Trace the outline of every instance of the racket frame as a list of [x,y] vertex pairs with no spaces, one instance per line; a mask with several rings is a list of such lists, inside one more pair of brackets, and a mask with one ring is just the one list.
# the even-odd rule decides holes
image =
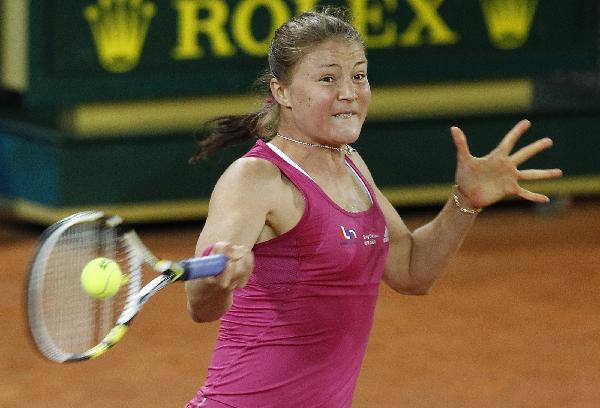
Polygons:
[[[227,259],[224,255],[213,255],[176,261],[158,259],[144,244],[133,228],[123,224],[122,218],[115,215],[107,216],[101,211],[86,211],[74,214],[59,221],[47,228],[41,235],[29,269],[27,293],[27,314],[30,333],[38,349],[46,358],[59,363],[84,361],[97,358],[120,341],[128,330],[130,323],[149,299],[170,283],[218,275],[224,269]],[[136,255],[139,261],[139,270],[133,272],[139,275],[138,281],[129,288],[125,305],[114,326],[98,344],[86,351],[75,353],[62,350],[56,346],[45,325],[42,317],[43,307],[43,298],[42,293],[44,282],[43,275],[49,254],[65,231],[78,224],[99,221],[105,223],[106,227],[116,229],[118,238],[127,249],[128,253]],[[141,271],[142,262],[160,274],[141,288]]]

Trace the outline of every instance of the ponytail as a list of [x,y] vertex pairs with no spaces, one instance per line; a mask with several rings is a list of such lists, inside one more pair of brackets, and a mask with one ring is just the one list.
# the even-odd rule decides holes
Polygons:
[[[203,128],[209,131],[209,135],[202,139],[197,141],[198,151],[189,159],[189,163],[193,164],[206,159],[212,154],[227,147],[245,142],[255,138],[259,138],[267,141],[271,139],[275,136],[279,120],[279,112],[280,106],[274,99],[269,90],[266,98],[263,107],[257,111],[243,115],[230,115],[217,117],[205,122]],[[265,73],[256,80],[255,88],[268,89],[268,83],[273,76],[269,73]]]
[[205,127],[209,127],[213,129],[208,136],[197,142],[198,148],[197,152],[188,160],[192,164],[204,160],[213,153],[231,145],[238,144],[251,139],[256,133],[258,118],[257,112],[245,115],[239,115],[223,116],[212,119],[205,123]]

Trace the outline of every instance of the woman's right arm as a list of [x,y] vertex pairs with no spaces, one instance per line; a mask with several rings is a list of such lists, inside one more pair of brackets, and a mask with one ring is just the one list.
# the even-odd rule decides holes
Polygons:
[[280,178],[278,169],[267,161],[253,158],[241,158],[232,164],[219,179],[211,195],[207,218],[196,245],[196,256],[200,256],[209,245],[214,245],[210,254],[225,254],[229,259],[223,273],[215,277],[187,281],[185,285],[189,313],[195,322],[206,322],[219,319],[231,306],[233,298],[233,290],[244,286],[252,273],[254,262],[252,248],[264,227],[267,216],[276,201],[277,182]]

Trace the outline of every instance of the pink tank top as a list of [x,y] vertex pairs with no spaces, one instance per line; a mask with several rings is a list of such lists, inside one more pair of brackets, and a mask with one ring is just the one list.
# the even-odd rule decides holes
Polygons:
[[235,291],[233,305],[222,318],[216,345],[206,382],[194,400],[196,404],[205,398],[207,407],[211,406],[210,401],[223,403],[215,405],[242,408],[320,407],[329,408],[350,407],[354,390],[371,328],[378,290],[388,251],[388,238],[384,217],[376,201],[372,188],[347,156],[347,162],[362,180],[371,195],[373,203],[369,210],[355,213],[346,211],[333,202],[318,185],[271,150],[264,142],[259,140],[245,156],[265,159],[276,165],[304,196],[305,208],[302,218],[293,229],[273,239],[254,245],[255,269],[246,287]]

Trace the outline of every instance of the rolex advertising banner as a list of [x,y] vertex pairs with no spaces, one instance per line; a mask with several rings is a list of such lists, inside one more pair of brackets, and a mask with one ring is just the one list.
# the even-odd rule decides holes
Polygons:
[[292,0],[5,0],[3,4],[5,23],[2,29],[2,87],[22,93],[28,106],[61,106],[98,101],[147,99],[167,97],[236,94],[247,92],[256,76],[266,68],[266,57],[270,38],[277,27],[297,13],[328,4],[343,6],[349,10],[352,21],[362,34],[368,49],[370,82],[375,86],[425,82],[535,76],[565,70],[594,68],[596,62],[598,30],[598,5],[596,0],[353,0],[341,1]]

